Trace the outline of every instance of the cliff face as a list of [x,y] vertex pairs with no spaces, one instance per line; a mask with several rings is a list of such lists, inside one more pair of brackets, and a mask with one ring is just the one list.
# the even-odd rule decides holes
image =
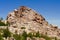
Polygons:
[[55,26],[52,25],[48,23],[42,15],[40,15],[36,12],[30,8],[23,6],[22,5],[19,9],[15,9],[14,11],[9,13],[7,17],[7,20],[10,24],[9,30],[13,33],[15,33],[19,34],[23,32],[24,31],[26,31],[28,33],[32,32],[33,33],[40,31],[38,32],[45,35],[48,35],[50,37],[55,37],[60,38],[60,29],[59,29]]

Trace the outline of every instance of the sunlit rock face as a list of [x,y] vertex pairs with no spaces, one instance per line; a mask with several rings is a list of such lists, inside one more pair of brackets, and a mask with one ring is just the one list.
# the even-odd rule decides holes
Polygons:
[[[51,37],[59,37],[60,39],[60,29],[59,29],[55,26],[49,24],[41,14],[39,14],[35,11],[30,8],[29,8],[25,6],[21,6],[20,8],[16,9],[12,12],[9,13],[7,17],[7,20],[10,24],[9,30],[13,33],[16,33],[16,31],[19,35],[21,33],[19,32],[26,31],[27,33],[32,32],[38,32],[38,30],[40,34],[41,33],[45,35],[47,35]],[[21,28],[24,27],[24,29]],[[13,32],[12,31],[13,29]]]

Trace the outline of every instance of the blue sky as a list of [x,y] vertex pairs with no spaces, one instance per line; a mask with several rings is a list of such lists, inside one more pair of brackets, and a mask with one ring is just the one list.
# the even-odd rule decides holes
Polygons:
[[26,6],[31,8],[38,12],[39,14],[43,15],[48,22],[52,24],[56,24],[56,25],[60,26],[60,0],[0,0],[0,17],[3,17],[5,19],[9,12],[13,11],[15,9],[19,8],[21,6]]

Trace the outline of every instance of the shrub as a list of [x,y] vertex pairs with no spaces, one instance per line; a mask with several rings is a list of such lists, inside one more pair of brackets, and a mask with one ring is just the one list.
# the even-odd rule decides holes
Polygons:
[[46,35],[41,34],[41,37],[47,40],[53,40],[51,38]]
[[15,34],[12,36],[16,39],[14,40],[26,40],[27,36],[27,33],[24,31],[22,35]]
[[0,17],[0,21],[4,20],[2,19],[4,18]]
[[[38,31],[34,36],[34,32],[33,34],[31,33],[28,34],[24,31],[22,35],[15,34],[14,36],[15,40],[26,40],[27,37],[33,38],[34,37],[44,38],[46,40],[52,40],[52,38],[51,38],[46,35],[40,34]],[[54,39],[56,40],[56,38]]]
[[35,36],[36,37],[40,37],[40,33],[38,31]]
[[5,23],[4,23],[0,21],[0,26],[5,26]]
[[27,33],[24,31],[22,35],[22,39],[25,39],[26,40],[27,36]]
[[0,40],[3,40],[3,38],[1,34],[0,35]]
[[56,40],[57,40],[56,36],[55,39]]
[[28,37],[32,38],[33,37],[32,33],[27,34]]
[[3,30],[3,37],[8,38],[6,37],[11,37],[11,32],[7,29],[9,28],[7,28]]
[[15,34],[12,36],[16,39],[14,40],[20,40],[21,39],[21,35]]

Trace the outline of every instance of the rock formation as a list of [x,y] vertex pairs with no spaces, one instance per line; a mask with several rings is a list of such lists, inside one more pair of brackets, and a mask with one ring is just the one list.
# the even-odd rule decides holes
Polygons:
[[[10,23],[9,30],[11,32],[14,34],[14,33],[21,34],[22,34],[24,30],[25,32],[26,30],[27,34],[31,32],[32,33],[40,32],[38,33],[42,34],[47,35],[50,37],[57,37],[59,40],[60,36],[60,29],[56,26],[51,25],[53,24],[49,24],[41,14],[39,14],[30,8],[23,6],[22,5],[19,9],[15,9],[14,11],[9,13],[7,17],[7,21]],[[40,38],[40,40],[44,40],[46,39]],[[31,39],[29,38],[28,38],[29,40]]]

